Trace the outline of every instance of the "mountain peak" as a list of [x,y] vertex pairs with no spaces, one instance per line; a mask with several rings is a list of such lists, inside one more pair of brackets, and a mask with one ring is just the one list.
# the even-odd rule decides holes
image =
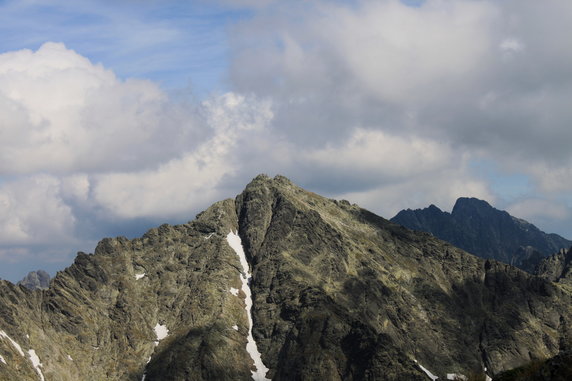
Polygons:
[[499,211],[493,207],[486,201],[477,198],[471,197],[459,197],[456,201],[452,210],[451,214],[455,215],[460,213],[473,212],[476,210],[483,211]]
[[94,254],[78,254],[73,265],[56,275],[47,290],[31,291],[0,280],[0,355],[0,379],[37,380],[41,370],[48,380],[105,379],[115,381],[130,379],[250,380],[255,372],[271,379],[424,380],[424,368],[443,379],[447,373],[467,374],[486,367],[491,375],[532,358],[556,354],[563,339],[571,336],[570,291],[493,260],[485,261],[425,233],[413,232],[349,203],[328,199],[296,186],[283,176],[257,176],[238,197],[217,202],[188,223],[176,226],[164,224],[133,240],[120,237],[101,240]]
[[[460,197],[456,202],[451,213],[442,212],[432,205],[425,209],[409,210],[399,212],[392,221],[414,230],[428,232],[461,248],[471,253],[484,258],[493,258],[519,267],[532,273],[542,256],[550,255],[563,247],[569,247],[572,242],[554,234],[546,234],[528,222],[511,216],[508,212],[496,209],[486,201],[471,197]],[[522,247],[531,247],[537,254],[531,257],[530,250],[523,250]]]

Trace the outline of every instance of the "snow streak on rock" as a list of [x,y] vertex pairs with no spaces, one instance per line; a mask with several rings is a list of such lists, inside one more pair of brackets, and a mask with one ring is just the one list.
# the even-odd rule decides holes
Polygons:
[[12,345],[18,352],[21,356],[25,357],[25,355],[21,348],[21,346],[17,343],[4,332],[5,331],[0,330],[0,337],[8,339],[11,343]]
[[36,371],[37,371],[41,381],[45,381],[44,375],[43,374],[40,368],[42,365],[39,358],[36,353],[35,350],[31,349],[28,352],[30,359],[30,360]]
[[427,369],[417,362],[417,360],[414,360],[417,365],[421,368],[432,381],[434,381],[438,379],[438,377],[433,374]]
[[257,381],[271,381],[265,376],[269,369],[263,364],[263,363],[255,341],[252,334],[253,321],[251,311],[253,303],[250,285],[252,277],[240,238],[235,232],[230,232],[227,236],[227,241],[231,248],[235,251],[239,258],[243,270],[243,274],[241,274],[242,290],[246,294],[245,302],[247,315],[249,326],[246,348],[252,359],[256,368],[256,371],[252,371],[252,378]]
[[3,364],[7,364],[4,358],[0,355],[0,362],[5,363]]
[[135,279],[138,280],[142,278],[147,274],[143,273],[140,273],[142,274],[135,274]]

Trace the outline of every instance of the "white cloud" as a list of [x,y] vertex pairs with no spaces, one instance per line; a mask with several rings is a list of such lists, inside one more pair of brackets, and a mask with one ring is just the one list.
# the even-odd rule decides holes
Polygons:
[[550,194],[559,193],[563,193],[572,191],[572,171],[571,162],[558,163],[557,165],[551,165],[548,163],[535,163],[531,164],[529,171],[533,176],[540,189]]
[[[453,151],[445,145],[430,140],[412,136],[395,136],[381,131],[361,129],[356,129],[346,142],[342,142],[340,146],[328,145],[324,148],[309,151],[304,155],[303,160],[308,160],[310,164],[325,168],[332,172],[336,171],[361,172],[365,175],[376,176],[381,179],[385,177],[390,179],[411,177],[429,173],[449,166],[454,156]],[[380,183],[386,184],[388,180],[380,180]]]
[[273,116],[268,102],[261,102],[228,92],[219,98],[204,103],[209,123],[215,132],[213,137],[193,151],[187,153],[181,158],[174,159],[156,169],[151,169],[143,171],[109,174],[98,177],[94,187],[94,197],[97,203],[105,207],[107,212],[124,218],[181,216],[198,206],[206,206],[208,202],[217,201],[217,197],[226,198],[233,195],[223,195],[216,189],[223,177],[235,175],[241,164],[237,159],[240,154],[244,134],[255,133],[265,128]]
[[507,52],[519,52],[523,50],[524,50],[525,46],[519,39],[513,37],[509,37],[501,41],[499,47],[502,51]]
[[356,8],[342,7],[328,11],[328,15],[315,25],[316,33],[333,54],[332,58],[341,63],[348,76],[357,80],[361,89],[383,101],[394,102],[414,101],[429,96],[436,96],[453,84],[472,82],[490,45],[490,35],[482,31],[496,19],[495,8],[486,2],[456,2],[430,1],[419,8],[408,7],[397,1],[366,2]]
[[409,208],[424,208],[433,203],[444,210],[450,211],[456,199],[460,197],[472,196],[494,203],[495,195],[491,193],[486,182],[473,178],[465,172],[465,168],[444,168],[440,171],[413,177],[405,177],[399,180],[375,188],[357,192],[350,192],[338,195],[339,198],[347,199],[386,218],[391,218],[401,210]]
[[0,54],[0,110],[3,124],[0,143],[0,173],[27,173],[39,171],[69,172],[80,171],[104,171],[121,168],[141,168],[152,162],[163,161],[180,153],[183,147],[192,144],[193,122],[191,115],[180,112],[178,105],[169,104],[166,95],[153,82],[142,80],[119,81],[112,72],[92,63],[88,60],[61,44],[47,43],[35,52],[25,50]]
[[[381,182],[367,179],[367,172],[377,168],[398,187],[401,183],[385,164],[391,150],[388,137],[397,137],[403,142],[428,142],[430,147],[442,147],[450,151],[453,163],[423,159],[416,162],[403,155],[396,155],[394,173],[414,173],[419,168],[457,176],[464,183],[481,185],[455,188],[487,196],[485,180],[478,180],[460,158],[471,159],[488,158],[499,166],[530,177],[537,192],[563,192],[572,188],[570,165],[572,157],[568,142],[572,141],[572,108],[572,45],[562,44],[562,33],[569,29],[572,2],[557,1],[546,4],[533,1],[468,1],[428,0],[412,8],[399,1],[379,1],[365,0],[349,4],[327,1],[300,3],[282,10],[278,5],[233,29],[233,55],[232,78],[238,89],[273,98],[275,105],[275,125],[290,146],[300,147],[310,162],[291,176],[309,179],[308,183],[343,192],[382,194]],[[365,126],[386,138],[358,141],[353,133],[355,126]],[[427,193],[427,199],[449,199],[449,188],[444,186]],[[417,197],[411,184],[410,190],[400,189],[401,196],[413,204]],[[436,185],[444,179],[434,176]],[[381,147],[376,155],[374,146]],[[355,170],[349,169],[355,160]]]
[[50,245],[54,243],[67,244],[77,241],[74,237],[75,218],[71,209],[61,198],[61,182],[56,177],[45,175],[38,175],[3,183],[0,187],[0,241],[2,246],[11,245],[29,244],[40,245]]
[[89,250],[94,240],[102,238],[107,225],[140,218],[163,222],[173,218],[192,218],[192,214],[210,203],[233,195],[220,193],[218,186],[222,180],[232,176],[241,168],[240,157],[242,148],[256,134],[267,128],[273,116],[270,102],[232,93],[212,97],[202,103],[182,103],[172,100],[153,82],[134,79],[120,80],[110,71],[67,48],[63,44],[47,43],[36,51],[23,50],[0,54],[0,137],[0,256],[9,261],[28,260],[34,257],[47,261],[51,259],[64,260],[74,249]]
[[564,220],[571,217],[571,211],[566,205],[554,200],[536,199],[523,199],[509,206],[507,209],[511,215],[530,221],[534,221],[538,219],[547,219],[545,218],[560,220]]

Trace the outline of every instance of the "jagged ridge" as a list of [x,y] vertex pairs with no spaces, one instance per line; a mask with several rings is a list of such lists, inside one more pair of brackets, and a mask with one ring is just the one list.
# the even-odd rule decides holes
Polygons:
[[[426,380],[426,376],[414,360],[440,376],[450,373],[464,374],[487,367],[492,373],[518,366],[532,358],[550,357],[570,346],[571,292],[562,284],[556,284],[498,262],[481,260],[427,234],[410,231],[347,202],[329,200],[295,186],[284,177],[257,176],[236,199],[219,202],[200,214],[195,221],[179,226],[164,225],[135,240],[120,238],[102,240],[92,256],[81,252],[72,266],[56,275],[48,290],[31,291],[4,281],[0,282],[0,327],[26,350],[33,349],[38,354],[46,380],[140,380],[145,371],[146,380],[251,379],[252,360],[246,350],[248,326],[243,294],[233,292],[241,287],[239,260],[226,240],[229,231],[238,231],[252,270],[253,334],[271,379],[346,380]],[[20,357],[6,340],[0,339],[0,352],[7,364],[0,363],[0,378],[34,380],[39,378],[29,359]],[[155,346],[157,325],[166,327],[170,334]]]
[[555,253],[562,248],[568,248],[572,246],[572,242],[556,234],[546,234],[529,222],[512,216],[508,213],[494,208],[485,201],[474,198],[459,198],[456,202],[451,213],[441,211],[434,204],[425,209],[403,210],[390,220],[414,230],[428,232],[461,248],[471,253],[484,258],[492,258],[518,267],[532,273],[542,258]]

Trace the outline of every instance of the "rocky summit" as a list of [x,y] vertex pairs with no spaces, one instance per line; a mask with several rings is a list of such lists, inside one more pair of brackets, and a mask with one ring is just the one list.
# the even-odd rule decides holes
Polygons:
[[38,270],[36,271],[32,271],[27,274],[22,280],[17,283],[29,289],[45,289],[49,287],[50,277],[46,271],[42,270]]
[[92,254],[79,253],[73,264],[53,278],[47,290],[32,290],[1,280],[0,286],[0,380],[371,380],[413,380],[444,379],[486,373],[489,377],[538,359],[552,358],[571,349],[572,329],[572,292],[568,284],[532,275],[504,263],[479,258],[425,233],[410,231],[348,202],[331,200],[299,188],[280,175],[272,179],[262,175],[255,178],[238,197],[215,203],[191,222],[177,226],[163,225],[132,241],[122,237],[102,240]]
[[401,211],[390,220],[414,230],[427,232],[475,255],[485,258],[495,259],[518,267],[532,273],[542,259],[557,252],[561,249],[566,249],[572,247],[572,242],[556,234],[549,234],[545,233],[529,222],[512,216],[505,211],[499,210],[493,207],[485,201],[474,198],[463,197],[457,200],[451,213],[441,211],[436,205],[431,205],[427,208],[413,210],[409,209]]

